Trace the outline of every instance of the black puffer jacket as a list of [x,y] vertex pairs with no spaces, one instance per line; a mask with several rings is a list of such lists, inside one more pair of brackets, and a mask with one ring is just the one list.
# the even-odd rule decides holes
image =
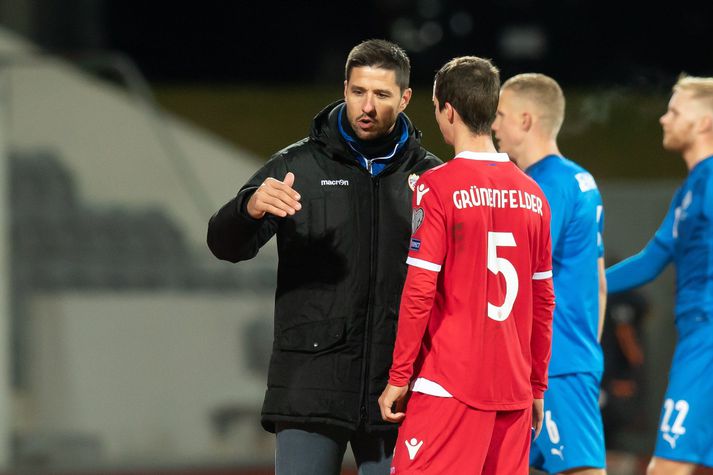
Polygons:
[[[315,117],[309,137],[277,153],[242,188],[236,197],[224,206],[211,218],[208,230],[208,246],[218,258],[235,262],[252,258],[264,244],[276,233],[279,257],[275,312],[275,336],[262,415],[263,427],[272,432],[276,421],[320,422],[354,428],[365,422],[367,429],[393,427],[381,420],[377,400],[386,384],[392,355],[400,296],[406,272],[406,260],[411,230],[411,188],[417,176],[441,162],[420,145],[420,133],[406,120],[410,137],[398,156],[377,176],[373,177],[357,163],[337,129],[337,102],[327,107]],[[246,201],[267,176],[282,180],[288,170],[295,174],[294,189],[301,194],[302,209],[288,218],[267,217],[254,221],[245,211]]]

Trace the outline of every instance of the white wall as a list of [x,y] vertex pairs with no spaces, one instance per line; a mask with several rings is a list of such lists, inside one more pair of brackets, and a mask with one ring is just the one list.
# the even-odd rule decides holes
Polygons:
[[[272,319],[272,300],[270,296],[244,294],[229,296],[220,295],[136,294],[127,293],[67,294],[36,296],[31,303],[31,327],[30,396],[26,403],[27,419],[21,432],[28,434],[83,434],[98,437],[102,448],[102,460],[111,463],[166,460],[175,463],[225,456],[230,460],[272,457],[272,449],[258,422],[265,386],[265,373],[249,371],[245,363],[243,332],[245,325],[258,318]],[[226,403],[245,406],[250,414],[246,419],[241,439],[231,446],[225,446],[211,428],[210,412]]]
[[[249,153],[235,148],[224,141],[172,116],[164,115],[165,131],[146,106],[108,83],[94,78],[56,59],[27,56],[6,70],[8,102],[7,137],[10,148],[22,150],[45,148],[59,152],[75,177],[81,195],[96,205],[158,206],[166,210],[182,227],[193,242],[204,247],[206,223],[211,214],[236,193],[238,189],[257,169],[262,163]],[[199,197],[183,179],[175,160],[185,159],[190,173],[206,194],[208,202],[204,209],[196,206]]]

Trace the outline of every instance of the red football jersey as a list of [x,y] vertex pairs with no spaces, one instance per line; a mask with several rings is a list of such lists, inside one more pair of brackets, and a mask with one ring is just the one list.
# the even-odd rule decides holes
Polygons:
[[533,397],[542,398],[547,385],[547,367],[550,355],[552,315],[555,301],[552,284],[549,205],[538,185],[511,162],[506,154],[463,152],[448,163],[424,173],[416,184],[413,202],[413,231],[408,259],[409,269],[401,301],[397,338],[389,383],[398,386],[406,385],[416,376],[434,382],[465,404],[482,410],[514,410],[530,407]]

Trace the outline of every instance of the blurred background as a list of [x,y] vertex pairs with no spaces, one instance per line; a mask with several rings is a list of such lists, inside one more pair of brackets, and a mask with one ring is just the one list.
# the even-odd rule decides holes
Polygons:
[[[432,117],[431,86],[434,71],[453,56],[472,54],[492,58],[506,78],[519,72],[540,71],[560,80],[567,97],[567,117],[560,138],[560,150],[590,170],[598,180],[605,201],[607,258],[611,261],[638,252],[659,225],[673,192],[687,172],[679,156],[662,151],[659,118],[665,110],[671,87],[680,73],[713,76],[713,3],[675,2],[658,7],[608,1],[458,0],[272,1],[141,2],[128,0],[3,0],[0,4],[0,308],[0,470],[4,473],[110,473],[271,474],[274,440],[258,426],[272,336],[272,316],[276,253],[271,243],[254,260],[234,265],[215,260],[204,243],[207,221],[271,154],[306,135],[311,118],[326,104],[342,96],[345,58],[352,46],[367,38],[386,38],[400,43],[411,56],[414,97],[406,112],[423,132],[423,143],[443,159],[451,158]],[[612,309],[604,344],[609,363],[602,397],[610,452],[610,474],[638,474],[651,452],[675,336],[673,321],[673,274],[671,270],[636,294],[621,296]],[[347,460],[344,473],[353,473],[352,462]]]

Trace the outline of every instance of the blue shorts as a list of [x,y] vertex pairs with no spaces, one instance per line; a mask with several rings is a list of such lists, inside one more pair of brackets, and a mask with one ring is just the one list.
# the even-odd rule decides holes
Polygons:
[[671,460],[698,464],[713,467],[713,333],[709,327],[684,335],[677,344],[669,376],[669,381],[659,421],[656,445],[653,455]]
[[530,466],[549,473],[556,473],[579,467],[606,468],[603,426],[598,402],[600,389],[601,374],[591,373],[574,373],[550,378],[544,401],[545,419],[539,436],[532,444],[530,458]]

